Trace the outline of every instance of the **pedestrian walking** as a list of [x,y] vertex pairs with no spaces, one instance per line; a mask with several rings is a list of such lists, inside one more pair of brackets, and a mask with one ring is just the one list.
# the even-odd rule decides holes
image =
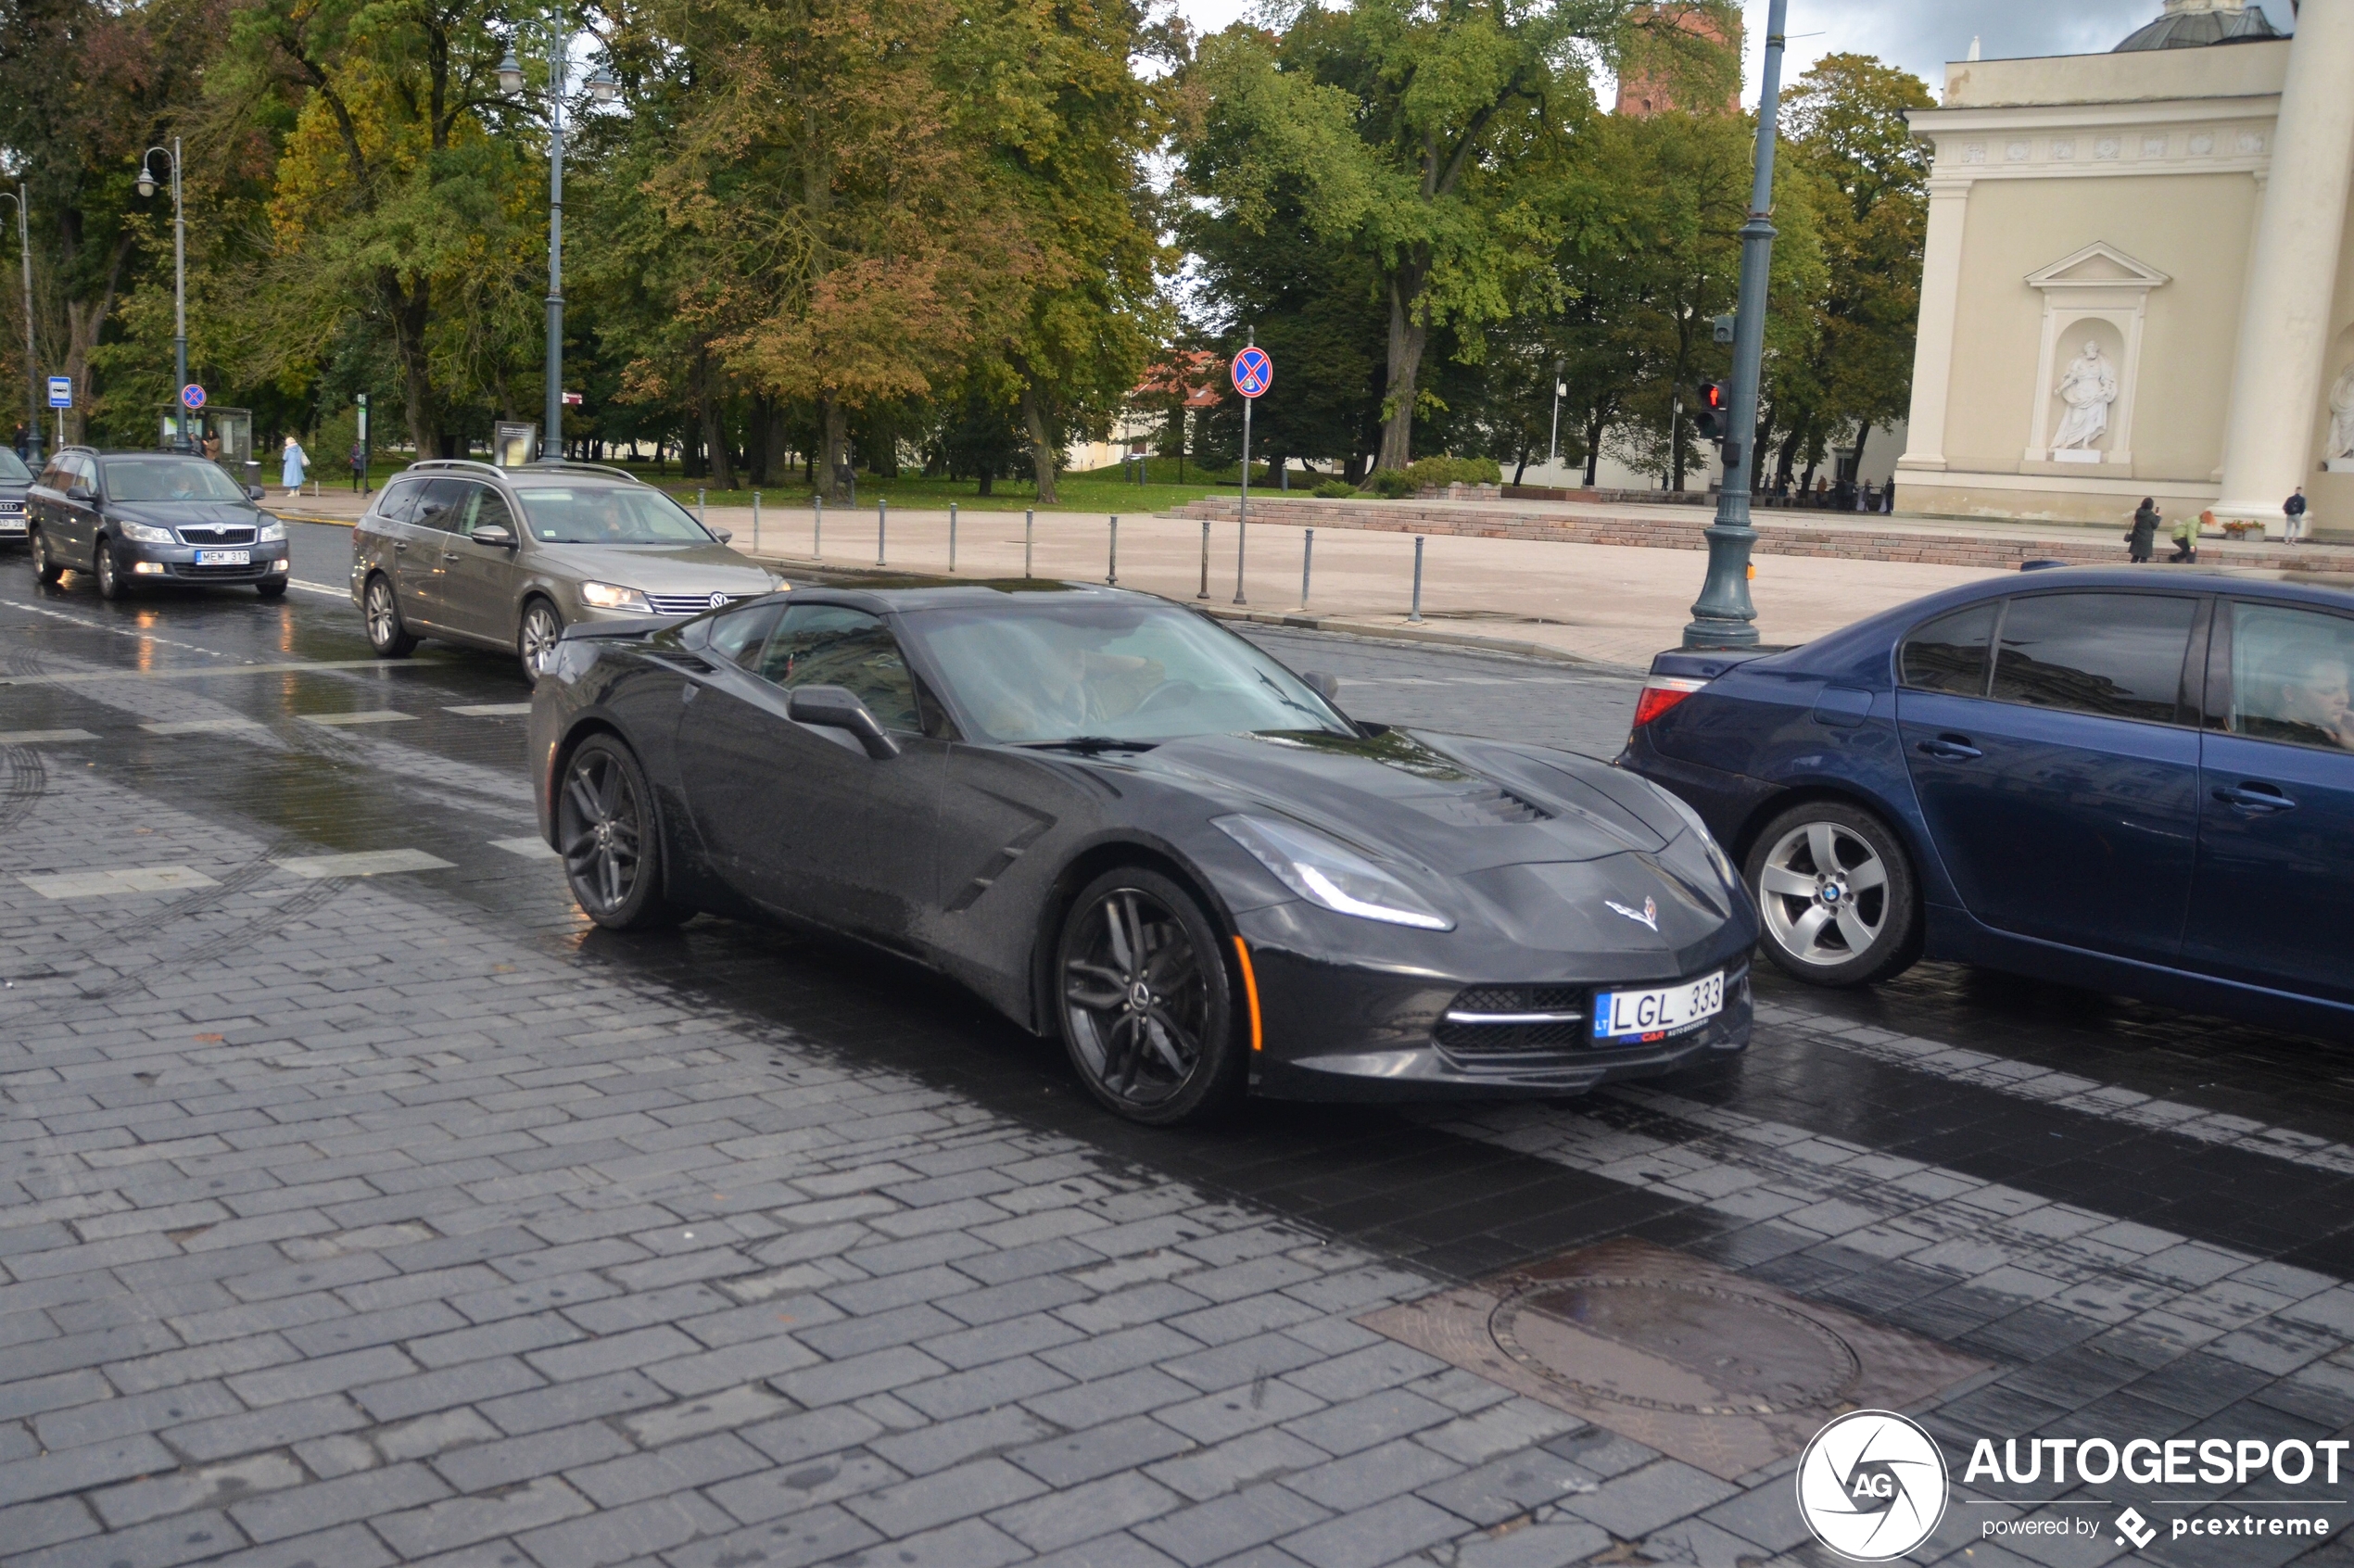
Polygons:
[[2175,523],[2170,532],[2174,544],[2174,553],[2169,557],[2170,563],[2195,563],[2197,556],[2197,540],[2204,525],[2211,520],[2211,510],[2194,517],[2186,514]]
[[20,460],[26,456],[29,449],[29,438],[27,426],[19,421],[15,427],[12,438],[12,449]]
[[307,454],[291,433],[285,436],[282,450],[282,484],[289,495],[297,494],[304,481],[309,460]]
[[2135,512],[2131,531],[2123,537],[2129,545],[2129,558],[2134,563],[2145,563],[2153,560],[2155,539],[2162,520],[2160,512],[2153,498],[2145,497]]
[[2283,508],[2285,519],[2284,535],[2287,543],[2294,544],[2300,542],[2304,536],[2308,503],[2299,486],[2284,503]]
[[354,440],[349,450],[348,462],[352,482],[352,488],[355,493],[361,493],[364,489],[367,462],[366,449],[361,442]]

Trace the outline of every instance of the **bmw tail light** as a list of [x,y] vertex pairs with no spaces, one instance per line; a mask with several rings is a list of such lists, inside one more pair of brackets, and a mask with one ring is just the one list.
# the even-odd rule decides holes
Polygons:
[[1677,705],[1709,683],[1702,679],[1660,676],[1653,676],[1648,678],[1639,694],[1632,727],[1639,730]]

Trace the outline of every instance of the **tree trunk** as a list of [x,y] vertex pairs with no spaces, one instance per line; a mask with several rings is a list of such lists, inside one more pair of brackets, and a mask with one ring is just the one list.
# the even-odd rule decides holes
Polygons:
[[1525,446],[1517,452],[1514,476],[1512,482],[1516,487],[1524,482],[1525,472],[1530,461],[1531,449]]
[[131,255],[135,236],[127,227],[119,238],[108,264],[103,288],[95,303],[70,299],[67,300],[68,347],[65,372],[74,389],[74,406],[68,413],[69,440],[77,444],[88,440],[88,411],[91,403],[90,358],[97,345],[118,295],[121,272]]
[[1025,379],[1021,398],[1021,411],[1028,438],[1036,483],[1036,499],[1041,506],[1059,504],[1056,483],[1058,452],[1048,427],[1044,403],[1031,382]]
[[1377,469],[1403,469],[1411,463],[1412,428],[1420,361],[1427,341],[1427,324],[1415,319],[1414,310],[1426,278],[1426,266],[1417,263],[1402,268],[1391,277],[1389,292],[1388,373],[1384,403],[1385,416]]
[[1596,404],[1587,422],[1587,455],[1584,474],[1584,487],[1589,490],[1597,487],[1600,447],[1607,426],[1609,410],[1607,404]]
[[713,487],[725,490],[735,488],[730,449],[722,416],[722,398],[707,347],[699,347],[696,358],[696,386],[701,433],[704,450],[704,466]]
[[396,275],[387,270],[379,273],[379,289],[392,323],[396,353],[401,367],[405,413],[414,449],[419,459],[438,455],[442,442],[440,415],[432,382],[425,335],[429,320],[430,283],[421,278],[412,290],[402,289]]
[[819,403],[820,418],[823,434],[819,487],[828,501],[845,502],[847,496],[840,482],[840,472],[848,456],[847,411],[831,395],[822,395]]

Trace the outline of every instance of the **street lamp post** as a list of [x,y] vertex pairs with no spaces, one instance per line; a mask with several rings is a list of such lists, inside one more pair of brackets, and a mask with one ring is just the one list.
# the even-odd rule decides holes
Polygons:
[[1550,439],[1549,449],[1548,470],[1558,466],[1558,438],[1560,406],[1565,385],[1562,379],[1563,364],[1557,359],[1552,365],[1553,394]]
[[15,192],[0,191],[0,197],[13,201],[17,207],[22,272],[26,346],[28,448],[25,457],[35,473],[41,469],[43,462],[40,408],[40,377],[36,361],[32,271],[30,259],[28,187],[22,180]]
[[189,449],[185,408],[180,393],[188,385],[184,287],[184,217],[183,198],[181,140],[175,136],[170,147],[153,146],[143,156],[136,187],[141,197],[152,196],[156,188],[151,158],[160,153],[168,158],[173,204],[175,262],[175,331],[174,339],[175,378],[172,399],[176,449]]
[[[545,395],[540,457],[547,462],[563,458],[563,352],[562,223],[564,111],[568,59],[572,37],[560,5],[551,14],[549,40],[548,121],[550,137],[549,290],[546,300]],[[522,67],[511,46],[497,70],[501,92],[519,98],[525,89]],[[619,96],[619,83],[601,66],[584,83],[588,96],[599,104],[612,103]]]
[[1686,649],[1748,648],[1759,643],[1748,579],[1752,548],[1757,537],[1750,520],[1766,310],[1772,245],[1777,233],[1771,221],[1772,183],[1787,0],[1771,0],[1766,35],[1752,198],[1743,241],[1724,457],[1724,474],[1715,520],[1704,532],[1710,552],[1707,577],[1682,641]]

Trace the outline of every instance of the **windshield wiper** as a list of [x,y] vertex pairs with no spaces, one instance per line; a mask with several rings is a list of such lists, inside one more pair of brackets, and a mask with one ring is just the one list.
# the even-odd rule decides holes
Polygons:
[[1131,740],[1103,736],[1082,736],[1054,740],[1017,743],[1023,749],[1050,749],[1072,751],[1087,754],[1093,754],[1112,751],[1145,752],[1154,749],[1156,742]]

